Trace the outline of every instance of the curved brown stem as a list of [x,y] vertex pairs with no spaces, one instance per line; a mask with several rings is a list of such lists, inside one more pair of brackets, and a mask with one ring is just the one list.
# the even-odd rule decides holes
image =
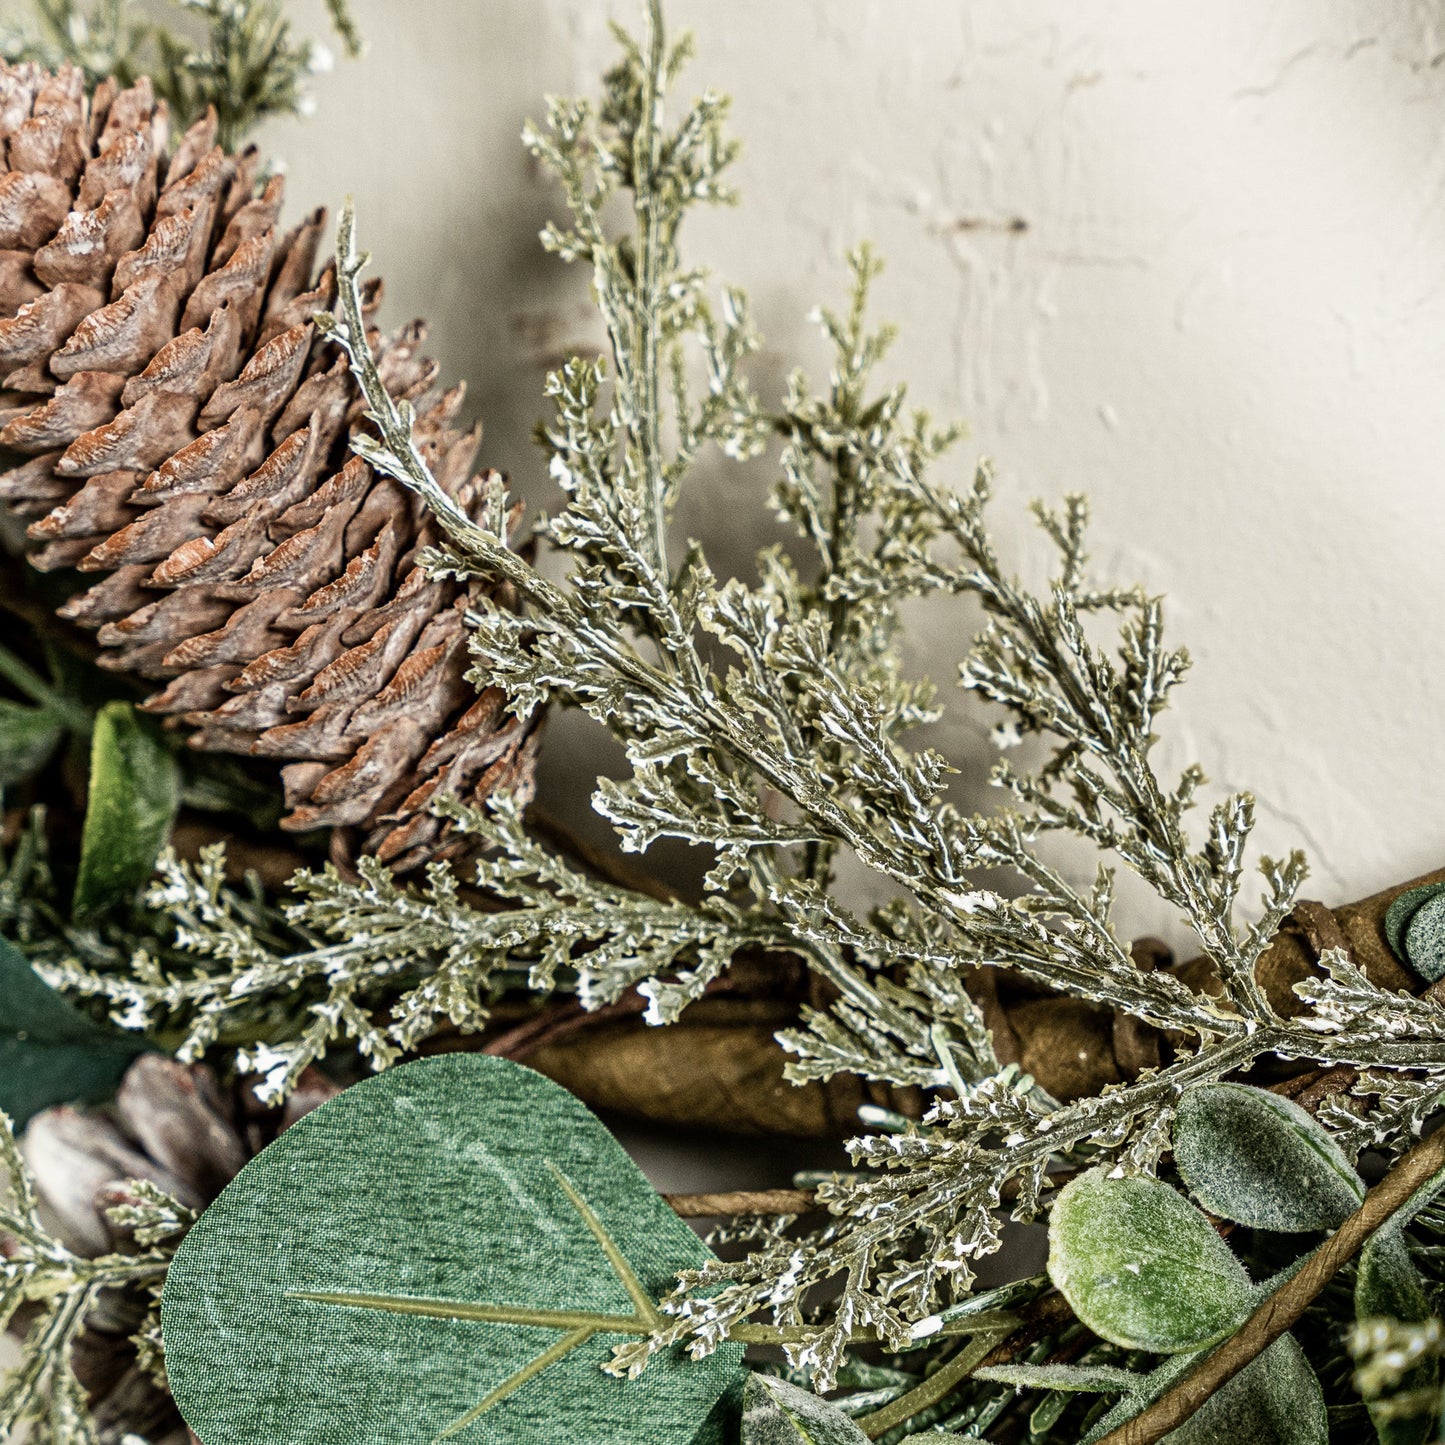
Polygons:
[[1418,1188],[1445,1168],[1445,1133],[1443,1129],[1414,1146],[1366,1196],[1362,1204],[1290,1279],[1266,1297],[1235,1334],[1199,1364],[1191,1373],[1139,1414],[1102,1438],[1097,1445],[1153,1445],[1191,1416],[1213,1394],[1294,1325],[1333,1276]]
[[819,1207],[814,1190],[776,1189],[777,1190],[670,1194],[663,1196],[665,1202],[682,1218],[732,1217],[804,1214]]

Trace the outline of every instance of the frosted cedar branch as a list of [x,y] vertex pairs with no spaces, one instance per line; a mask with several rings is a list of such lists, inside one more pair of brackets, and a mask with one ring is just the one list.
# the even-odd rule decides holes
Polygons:
[[[246,1078],[248,1108],[279,1111],[321,1059],[383,1069],[446,1029],[480,1035],[503,997],[572,995],[589,1011],[641,996],[648,1024],[672,1024],[742,957],[800,959],[816,980],[811,1002],[779,1036],[796,1084],[849,1075],[925,1098],[921,1119],[867,1109],[851,1162],[795,1203],[807,1213],[754,1216],[717,1236],[732,1256],[683,1275],[654,1334],[619,1347],[610,1369],[633,1376],[672,1344],[704,1356],[726,1339],[783,1344],[789,1369],[842,1404],[871,1439],[1016,1424],[1025,1387],[1037,1441],[1080,1437],[1071,1391],[1114,1389],[1140,1359],[1082,1326],[1042,1276],[976,1292],[974,1266],[1001,1245],[1003,1208],[1025,1221],[1048,1209],[1054,1183],[1097,1168],[1113,1179],[1159,1171],[1183,1098],[1264,1061],[1342,1069],[1316,1118],[1343,1157],[1404,1154],[1445,1088],[1445,1017],[1436,1001],[1373,982],[1348,947],[1329,946],[1287,999],[1270,996],[1257,969],[1306,876],[1303,856],[1255,857],[1247,792],[1204,801],[1201,767],[1161,778],[1152,761],[1162,713],[1190,660],[1165,642],[1161,599],[1091,578],[1081,497],[1033,510],[1054,551],[1053,575],[1037,587],[1014,577],[988,529],[989,469],[960,485],[945,479],[961,431],[907,409],[904,387],[875,380],[892,336],[867,318],[877,259],[860,247],[844,307],[820,315],[835,361],[822,389],[797,372],[772,410],[752,391],[746,365],[757,344],[746,300],[683,260],[680,225],[695,206],[733,201],[725,99],[709,91],[669,119],[668,97],[691,51],[668,41],[655,0],[641,42],[624,35],[599,102],[555,100],[524,142],[561,187],[569,218],[542,233],[550,253],[590,268],[608,354],[571,360],[549,376],[542,440],[561,505],[534,525],[541,561],[511,542],[516,513],[500,474],[468,475],[475,444],[448,429],[453,404],[413,405],[433,378],[410,344],[376,335],[349,208],[322,277],[270,251],[241,318],[202,305],[244,245],[275,244],[273,204],[211,142],[212,121],[187,134],[194,169],[232,167],[207,196],[192,277],[152,353],[80,386],[55,366],[108,301],[104,287],[42,275],[57,234],[130,204],[139,244],[168,189],[106,182],[103,147],[0,179],[36,192],[20,226],[51,205],[54,225],[10,237],[21,304],[77,311],[22,364],[25,408],[6,428],[61,426],[0,488],[71,561],[134,567],[133,590],[207,567],[208,631],[150,635],[185,608],[127,600],[135,672],[157,665],[206,739],[243,714],[246,746],[290,730],[358,632],[303,634],[280,610],[266,621],[267,676],[233,655],[235,587],[286,562],[269,511],[226,573],[223,526],[281,448],[315,427],[315,470],[287,501],[299,537],[340,497],[367,535],[286,605],[325,610],[356,558],[378,547],[381,610],[424,596],[414,628],[435,725],[372,792],[325,783],[339,757],[365,757],[367,720],[401,724],[414,694],[385,688],[307,725],[322,744],[286,782],[308,819],[361,831],[338,865],[296,872],[284,904],[228,882],[224,849],[162,854],[135,936],[47,924],[36,905],[15,903],[16,934],[41,978],[82,1007],[161,1042],[184,1069],[217,1064]],[[1,1217],[0,1314],[43,1301],[21,1365],[0,1392],[0,1429],[24,1420],[59,1445],[97,1440],[72,1351],[103,1290],[155,1284],[189,1215],[154,1188],[123,1200],[118,1252],[86,1257],[48,1234],[31,1177],[6,1130],[0,1139],[16,1205]],[[212,390],[252,386],[257,437],[219,498],[180,488],[154,556],[138,532],[131,483],[78,507],[71,448],[129,416],[146,397],[167,395],[154,360],[169,345]],[[533,828],[524,808],[537,719],[545,709],[580,708],[625,750],[627,776],[599,779],[592,803],[630,854],[678,839],[709,859],[702,887],[685,897],[588,866]],[[970,980],[995,969],[1161,1031],[1159,1063],[1100,1093],[1063,1101],[998,1056]],[[943,712],[933,684],[907,674],[901,637],[908,604],[927,596],[985,617],[957,678],[998,721],[1000,810],[968,816],[948,799],[949,762],[913,735]],[[777,456],[771,505],[797,543],[761,553],[751,581],[715,575],[702,544],[676,538],[673,509],[707,449],[739,462]],[[78,139],[95,96],[146,115],[126,132],[156,148],[147,87],[85,93],[75,73],[4,70],[9,162],[59,125],[31,108],[43,93],[69,105]],[[1141,968],[1110,917],[1120,862],[1194,929],[1204,971]],[[1394,1321],[1355,1341],[1370,1379],[1388,1380],[1399,1341],[1426,1359],[1439,1343]],[[240,356],[288,337],[286,357],[222,382],[205,360],[223,341]],[[865,916],[837,883],[842,864],[869,869],[892,902]],[[1090,883],[1053,861],[1055,834],[1092,844],[1102,859]],[[180,445],[127,460],[153,503]],[[1062,1349],[1097,1374],[1007,1378]],[[105,287],[144,281],[144,248],[115,255]],[[11,881],[36,876],[39,842],[5,861]],[[234,417],[191,408],[199,446]],[[217,270],[210,243],[250,216]],[[206,653],[208,694],[175,648]],[[300,681],[276,671],[304,654],[318,664]]]

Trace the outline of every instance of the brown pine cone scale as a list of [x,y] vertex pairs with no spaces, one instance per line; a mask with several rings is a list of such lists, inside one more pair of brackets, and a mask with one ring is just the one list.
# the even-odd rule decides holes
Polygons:
[[[0,502],[25,521],[32,565],[102,574],[65,604],[61,615],[96,632],[103,665],[156,683],[143,707],[189,730],[192,746],[278,760],[292,829],[333,828],[340,854],[362,848],[403,869],[449,853],[455,842],[428,806],[438,796],[481,799],[497,788],[530,793],[540,730],[509,715],[498,689],[479,691],[464,677],[466,588],[426,577],[417,561],[437,533],[419,500],[348,451],[364,407],[343,355],[319,336],[313,316],[334,302],[335,268],[316,269],[325,213],[281,229],[282,178],[258,185],[259,153],[225,154],[215,143],[214,115],[193,124],[170,155],[167,114],[144,79],[126,91],[107,81],[87,97],[79,73],[0,64]],[[468,506],[480,489],[472,473],[480,434],[454,428],[461,388],[433,398],[436,367],[418,352],[425,330],[417,322],[390,337],[367,333],[388,391],[417,405],[419,441],[442,486]],[[375,284],[365,296],[368,316],[380,300]]]

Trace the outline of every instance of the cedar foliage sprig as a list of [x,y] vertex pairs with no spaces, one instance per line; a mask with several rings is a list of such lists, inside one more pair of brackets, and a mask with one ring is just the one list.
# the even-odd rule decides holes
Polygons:
[[[464,517],[427,472],[406,405],[388,398],[365,347],[350,217],[342,221],[337,341],[347,349],[379,435],[358,444],[370,463],[416,489],[435,510],[449,538],[430,564],[441,573],[505,577],[525,603],[520,615],[491,605],[471,618],[478,675],[505,687],[519,713],[548,701],[578,706],[609,728],[626,749],[633,775],[601,782],[593,802],[633,852],[671,836],[713,852],[706,892],[777,923],[841,997],[783,1036],[799,1078],[847,1070],[943,1090],[918,1128],[853,1141],[858,1174],[822,1187],[832,1219],[809,1235],[778,1233],[745,1258],[691,1273],[667,1304],[675,1321],[649,1344],[623,1346],[615,1367],[640,1370],[649,1351],[687,1338],[703,1353],[757,1313],[805,1336],[788,1354],[828,1389],[855,1338],[872,1333],[895,1349],[915,1344],[971,1286],[970,1261],[997,1249],[1003,1186],[1016,1184],[1018,1218],[1038,1212],[1051,1164],[1112,1157],[1125,1169],[1151,1169],[1165,1144],[1180,1092],[1272,1052],[1367,1067],[1431,1069],[1420,1090],[1439,1089],[1445,1034],[1437,1008],[1374,988],[1343,954],[1326,956],[1327,976],[1298,990],[1309,1012],[1286,1019],[1266,999],[1254,969],[1305,877],[1303,856],[1257,860],[1264,891],[1256,920],[1237,921],[1255,809],[1248,793],[1217,801],[1198,833],[1187,825],[1205,778],[1197,765],[1166,782],[1151,763],[1160,715],[1189,660],[1164,642],[1161,602],[1138,588],[1098,588],[1088,578],[1083,500],[1035,513],[1058,554],[1054,578],[1037,593],[1005,571],[986,523],[987,469],[961,494],[934,483],[930,469],[958,434],[905,413],[903,388],[868,389],[888,337],[865,326],[872,258],[860,252],[849,311],[824,321],[838,354],[829,393],[811,399],[798,378],[770,427],[786,438],[775,502],[817,552],[811,576],[777,549],[759,557],[757,583],[717,579],[698,544],[670,561],[667,520],[702,439],[745,457],[760,445],[765,424],[737,366],[753,345],[742,297],[726,291],[719,322],[677,250],[679,226],[692,203],[727,198],[720,102],[707,95],[668,130],[661,100],[686,52],[665,47],[656,6],[646,45],[627,40],[598,107],[559,101],[527,142],[562,183],[573,221],[543,238],[563,259],[589,262],[612,353],[607,361],[574,360],[548,380],[556,411],[543,436],[568,505],[539,531],[574,567],[564,582],[550,580],[505,547],[506,494],[494,483],[480,519]],[[1126,1087],[1061,1107],[998,1064],[961,978],[974,965],[1008,967],[1069,994],[1114,1006],[1192,1039],[1176,1064]],[[1004,740],[1036,734],[1048,747],[1040,767],[996,769],[1012,803],[993,817],[960,815],[944,797],[945,759],[906,740],[909,728],[936,715],[928,686],[904,681],[894,638],[900,606],[933,593],[978,599],[988,622],[960,666],[961,685],[1007,711]],[[1051,833],[1072,833],[1119,859],[1191,923],[1223,992],[1195,992],[1170,973],[1140,971],[1111,924],[1115,871],[1102,863],[1091,887],[1079,888],[1036,847]],[[905,900],[865,920],[831,889],[833,857],[845,850],[904,893]],[[694,996],[706,971],[645,984],[665,1021]],[[620,192],[630,200],[635,226],[616,240],[601,227],[601,208]],[[683,341],[697,338],[708,383],[701,405],[691,399]],[[1014,897],[978,881],[1003,867],[1024,886]],[[821,1320],[807,1303],[824,1284],[842,1289]],[[1112,649],[1094,640],[1109,616],[1118,620]]]
[[[171,0],[183,14],[178,27],[149,19],[132,0],[31,0],[29,23],[0,27],[0,54],[9,60],[36,60],[51,70],[67,63],[80,68],[91,86],[112,75],[124,87],[146,74],[180,121],[187,124],[211,105],[217,110],[219,143],[229,150],[257,123],[273,115],[304,113],[310,105],[307,77],[330,64],[329,52],[319,43],[294,38],[283,0]],[[364,44],[346,0],[325,0],[328,19],[347,56],[359,56]]]
[[0,1436],[6,1439],[26,1425],[31,1445],[98,1445],[99,1438],[87,1404],[86,1393],[72,1367],[72,1349],[102,1291],[155,1286],[163,1281],[175,1240],[188,1226],[194,1216],[150,1183],[131,1183],[128,1202],[111,1211],[112,1222],[133,1234],[139,1248],[134,1253],[112,1253],[89,1259],[71,1252],[45,1225],[8,1117],[0,1113],[0,1296],[0,1332],[26,1305],[39,1308],[27,1331],[20,1363],[0,1377]]
[[403,884],[377,859],[362,857],[353,878],[331,869],[295,875],[295,900],[279,911],[226,882],[223,846],[210,844],[193,863],[164,854],[147,905],[176,928],[172,946],[139,948],[125,970],[98,968],[74,957],[32,956],[41,976],[73,997],[101,1000],[114,1022],[163,1039],[183,1062],[198,1059],[217,1044],[238,1050],[239,1067],[259,1076],[256,1092],[265,1103],[284,1099],[306,1068],[344,1041],[380,1070],[448,1022],[467,1033],[486,1022],[489,1002],[507,990],[574,991],[589,1008],[614,1001],[635,985],[675,970],[681,988],[718,974],[740,946],[783,947],[789,936],[777,922],[750,917],[722,898],[698,906],[658,899],[594,879],[539,845],[524,829],[517,805],[504,797],[488,812],[453,802],[445,805],[455,827],[486,848],[471,877],[499,906],[483,909],[468,901],[452,868],[433,863],[423,885]]

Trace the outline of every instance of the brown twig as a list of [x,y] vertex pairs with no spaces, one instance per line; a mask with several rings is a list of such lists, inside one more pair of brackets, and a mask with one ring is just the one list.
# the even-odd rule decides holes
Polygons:
[[665,1202],[682,1218],[730,1217],[804,1214],[818,1207],[816,1192],[812,1190],[776,1189],[777,1190],[670,1194],[663,1196]]
[[1097,1445],[1153,1445],[1195,1413],[1216,1391],[1292,1327],[1333,1276],[1419,1187],[1445,1168],[1445,1133],[1444,1129],[1415,1145],[1366,1196],[1362,1204],[1290,1279],[1273,1292],[1249,1316],[1239,1330],[1175,1386],[1131,1420],[1102,1437]]

